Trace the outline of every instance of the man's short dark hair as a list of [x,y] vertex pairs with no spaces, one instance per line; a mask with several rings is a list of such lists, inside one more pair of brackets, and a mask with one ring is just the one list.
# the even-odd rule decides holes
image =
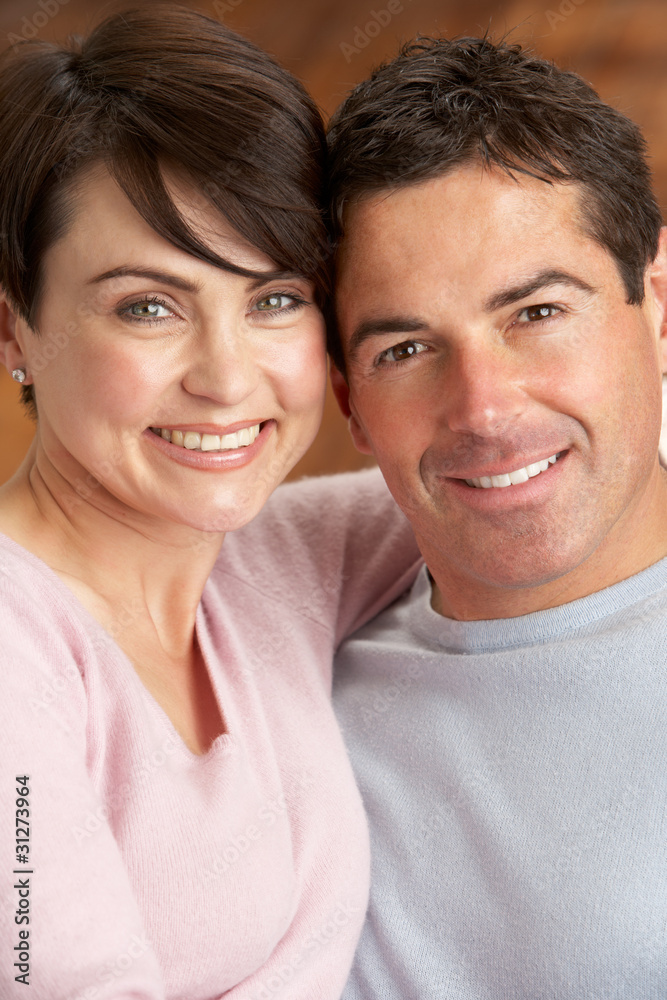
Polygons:
[[[643,302],[645,268],[657,253],[661,215],[652,191],[645,142],[637,125],[603,101],[583,79],[504,41],[496,44],[486,37],[453,40],[421,38],[405,46],[394,60],[385,64],[354,89],[333,116],[329,131],[330,173],[330,212],[335,234],[341,237],[346,204],[365,195],[433,178],[476,159],[514,174],[527,174],[546,181],[577,182],[583,187],[581,224],[588,235],[610,252],[617,264],[631,305]],[[343,363],[335,332],[330,343],[335,362]]]

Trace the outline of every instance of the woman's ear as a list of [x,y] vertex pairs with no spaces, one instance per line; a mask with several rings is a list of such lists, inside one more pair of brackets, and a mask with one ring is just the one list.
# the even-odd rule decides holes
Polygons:
[[[6,293],[0,289],[0,360],[10,373],[18,369],[26,369],[26,363],[21,346],[17,339],[17,317],[15,311],[10,304]],[[23,382],[25,384],[31,382],[27,375]]]
[[345,377],[339,370],[333,362],[330,363],[330,375],[332,388],[340,409],[348,421],[348,427],[355,447],[361,454],[373,455],[372,449],[361,424],[355,412],[354,405],[350,397],[350,389]]

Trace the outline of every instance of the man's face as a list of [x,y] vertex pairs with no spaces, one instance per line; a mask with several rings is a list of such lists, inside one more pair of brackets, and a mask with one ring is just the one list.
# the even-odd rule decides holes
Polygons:
[[433,180],[364,199],[349,209],[339,264],[338,317],[348,364],[349,396],[341,378],[336,380],[339,399],[352,410],[352,431],[359,449],[374,454],[396,499],[412,523],[429,566],[440,588],[455,595],[441,607],[456,617],[493,617],[520,614],[537,606],[550,606],[602,588],[652,563],[667,551],[664,511],[667,489],[657,461],[664,351],[660,349],[664,268],[659,254],[643,306],[631,306],[613,257],[584,233],[579,215],[580,188],[523,177],[519,181],[474,163]]

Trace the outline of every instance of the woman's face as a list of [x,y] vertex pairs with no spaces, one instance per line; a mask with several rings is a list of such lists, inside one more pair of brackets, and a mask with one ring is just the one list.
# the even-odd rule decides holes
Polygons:
[[[313,300],[313,286],[299,275],[264,281],[235,275],[193,258],[165,241],[141,218],[107,172],[100,168],[85,175],[75,191],[73,220],[66,234],[45,254],[43,288],[37,315],[37,335],[19,321],[16,332],[36,388],[40,461],[73,486],[80,499],[123,518],[168,520],[208,531],[233,530],[248,522],[313,441],[321,418],[326,378],[323,319]],[[246,243],[211,210],[188,207],[187,189],[171,190],[177,205],[202,238],[218,255],[256,272],[276,270],[271,261]]]

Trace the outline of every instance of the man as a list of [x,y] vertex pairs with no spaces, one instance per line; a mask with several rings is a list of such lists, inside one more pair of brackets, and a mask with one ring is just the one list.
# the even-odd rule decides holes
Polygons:
[[667,473],[658,465],[662,375],[667,369],[667,252],[638,129],[576,77],[507,45],[471,39],[456,42],[420,40],[358,87],[335,115],[331,131],[333,213],[340,227],[335,388],[358,449],[376,457],[392,493],[412,524],[426,564],[411,591],[342,646],[337,665],[336,703],[370,819],[374,861],[370,910],[345,1000],[439,997],[455,1000],[655,1000],[667,996],[667,843],[665,806],[667,743]]

